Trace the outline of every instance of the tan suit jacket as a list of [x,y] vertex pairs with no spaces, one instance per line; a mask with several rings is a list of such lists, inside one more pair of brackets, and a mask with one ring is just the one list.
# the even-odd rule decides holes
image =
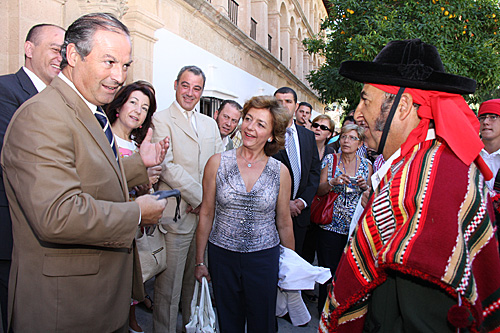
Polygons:
[[[83,100],[60,78],[56,77],[50,86],[21,106],[14,116],[6,132],[2,158],[5,186],[12,216],[14,244],[9,290],[9,314],[14,332],[112,332],[127,323],[132,285],[132,244],[140,216],[138,203],[128,201],[127,179],[135,179],[134,183],[147,182],[147,175],[138,155],[129,158],[126,166],[116,160],[102,128]],[[124,169],[131,172],[125,176]]]
[[171,137],[170,146],[165,159],[160,179],[159,189],[162,190],[175,188],[180,190],[182,198],[180,209],[181,217],[177,222],[172,222],[175,211],[175,200],[169,200],[162,219],[162,224],[168,232],[180,234],[189,234],[197,225],[197,216],[193,214],[184,214],[188,204],[195,208],[201,204],[202,198],[202,181],[205,164],[212,155],[223,151],[222,140],[216,123],[212,118],[194,111],[198,132],[197,135],[183,113],[174,102],[170,107],[154,114],[153,120],[154,126],[154,132],[153,141],[158,141],[166,136]]

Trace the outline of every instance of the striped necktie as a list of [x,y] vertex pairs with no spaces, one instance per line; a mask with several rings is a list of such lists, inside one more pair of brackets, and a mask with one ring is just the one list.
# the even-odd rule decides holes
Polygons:
[[110,144],[114,154],[117,161],[118,163],[118,156],[114,140],[114,136],[110,127],[109,122],[107,117],[100,106],[99,107],[98,105],[97,110],[94,114],[103,129],[104,132]]
[[293,185],[294,183],[293,192],[293,198],[295,198],[297,193],[300,182],[300,168],[295,141],[293,135],[293,131],[291,127],[286,129],[287,136],[286,134],[286,148],[292,170],[293,176]]

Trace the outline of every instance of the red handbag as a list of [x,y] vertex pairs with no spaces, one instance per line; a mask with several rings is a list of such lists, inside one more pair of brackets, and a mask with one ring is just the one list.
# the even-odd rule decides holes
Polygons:
[[[340,193],[338,193],[331,191],[329,193],[322,196],[315,196],[312,202],[311,207],[311,214],[310,218],[311,222],[319,225],[323,225],[330,224],[332,221],[334,203]],[[332,178],[334,178],[336,168],[337,160],[336,156],[337,155],[333,154]]]

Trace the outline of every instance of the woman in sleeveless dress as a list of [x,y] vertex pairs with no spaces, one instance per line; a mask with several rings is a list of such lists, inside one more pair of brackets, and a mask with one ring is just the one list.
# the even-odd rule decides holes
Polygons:
[[[258,96],[248,100],[243,109],[243,121],[241,127],[243,145],[236,149],[212,156],[206,165],[203,181],[203,198],[196,238],[196,265],[195,276],[199,281],[203,277],[211,278],[214,292],[220,331],[233,333],[245,332],[245,324],[248,332],[275,332],[275,316],[279,260],[279,244],[294,250],[293,228],[289,207],[291,180],[287,168],[271,156],[284,147],[286,128],[290,119],[287,112],[273,96]],[[204,255],[208,243],[208,269],[204,262]]]

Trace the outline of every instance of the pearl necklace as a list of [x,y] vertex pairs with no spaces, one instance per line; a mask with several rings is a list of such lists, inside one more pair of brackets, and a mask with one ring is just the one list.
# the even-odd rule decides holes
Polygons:
[[252,162],[248,161],[242,154],[242,150],[240,150],[240,156],[248,163],[247,166],[248,168],[252,167],[252,164],[255,164],[261,161],[267,157],[264,153],[264,156],[262,158],[256,161]]

